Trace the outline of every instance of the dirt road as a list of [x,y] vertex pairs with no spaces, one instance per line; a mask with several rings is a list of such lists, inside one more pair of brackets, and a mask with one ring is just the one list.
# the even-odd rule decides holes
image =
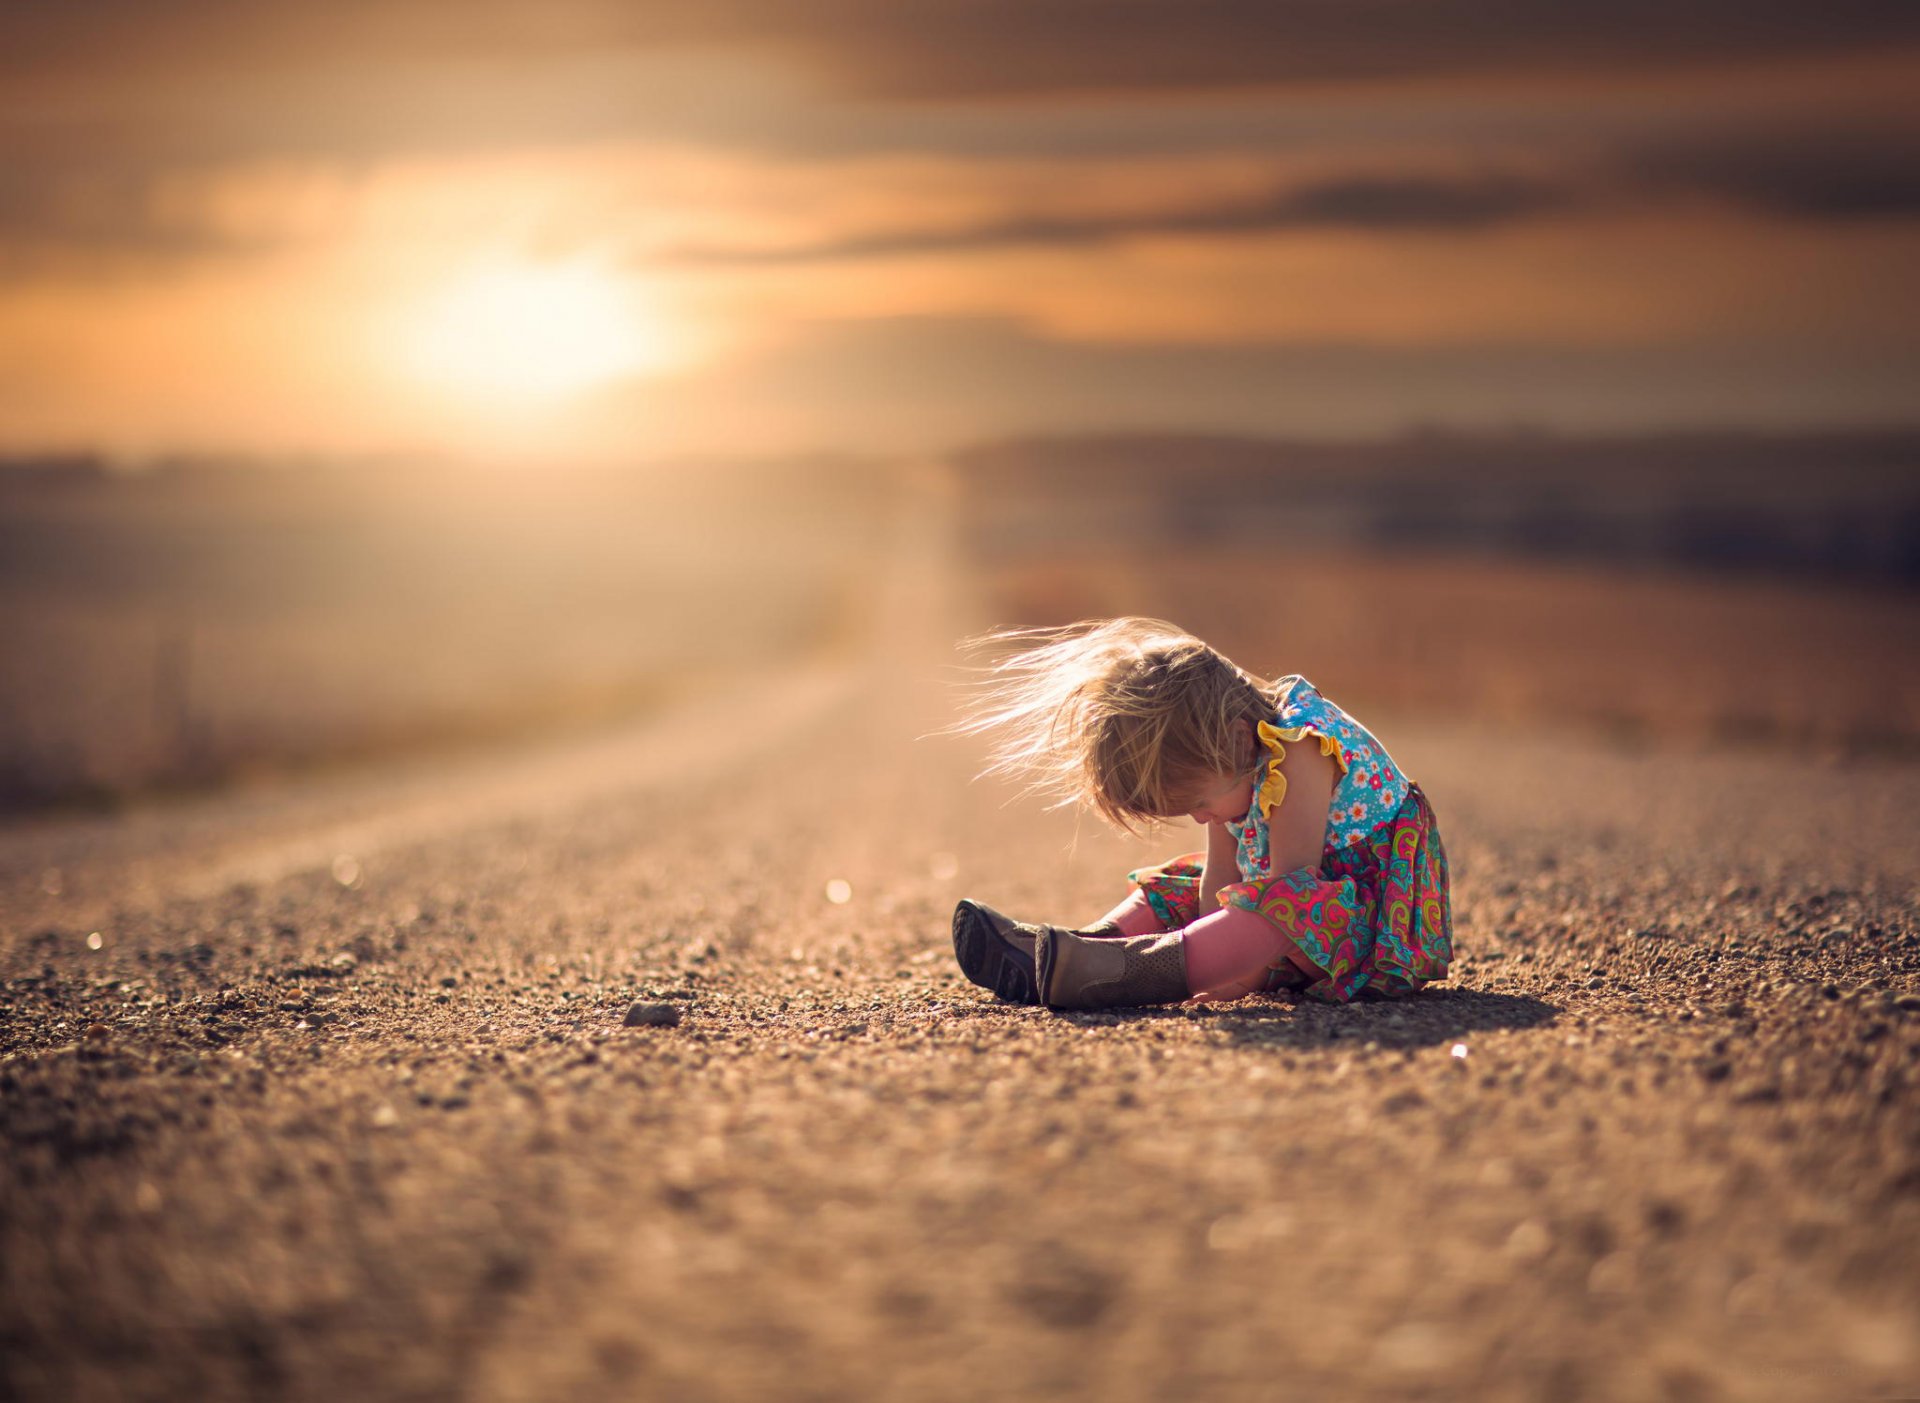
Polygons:
[[[1434,801],[1456,869],[1456,977],[1412,1002],[1334,1008],[1259,998],[1223,1008],[1067,1016],[1000,1004],[960,980],[947,950],[948,912],[962,894],[1045,919],[1080,920],[1105,908],[1126,868],[1187,838],[1130,844],[967,781],[978,754],[930,733],[951,714],[940,665],[971,617],[941,567],[938,539],[909,533],[868,654],[758,683],[639,729],[514,754],[30,824],[0,833],[0,1393],[19,1398],[714,1399],[1858,1399],[1920,1396],[1919,773],[1765,752],[1652,752],[1425,718],[1369,718]],[[635,1001],[671,1006],[673,1026],[622,1026]]]

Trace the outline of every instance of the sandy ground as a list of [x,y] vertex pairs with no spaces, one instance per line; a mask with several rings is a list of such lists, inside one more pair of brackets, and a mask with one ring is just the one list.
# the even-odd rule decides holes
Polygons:
[[[1084,920],[1117,896],[1120,873],[1189,836],[1128,843],[967,780],[978,753],[929,733],[952,714],[939,666],[971,618],[929,529],[908,533],[870,663],[784,678],[635,730],[514,754],[15,826],[0,833],[0,1395],[28,1398],[707,1399],[1870,1399],[1920,1396],[1919,770],[1758,751],[1664,750],[1406,717],[1378,729],[1433,799],[1455,867],[1458,960],[1453,980],[1406,1002],[1337,1008],[1260,998],[1218,1008],[1066,1016],[994,1002],[952,968],[947,918],[962,894],[1042,919]],[[678,1009],[674,1026],[622,1026],[636,999]]]

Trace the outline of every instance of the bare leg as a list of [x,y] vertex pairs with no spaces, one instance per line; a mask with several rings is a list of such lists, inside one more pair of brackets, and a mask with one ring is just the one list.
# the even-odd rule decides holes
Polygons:
[[1124,900],[1082,933],[1089,935],[1109,938],[1130,937],[1161,932],[1164,928],[1143,892],[1136,886]]
[[1267,970],[1273,965],[1291,963],[1316,976],[1321,973],[1280,930],[1263,916],[1229,905],[1188,925],[1181,931],[1188,982],[1193,993],[1201,998],[1234,999],[1263,986]]

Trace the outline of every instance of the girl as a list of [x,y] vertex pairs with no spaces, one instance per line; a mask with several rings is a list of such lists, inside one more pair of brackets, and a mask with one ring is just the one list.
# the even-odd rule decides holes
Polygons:
[[1080,930],[1019,922],[975,901],[961,900],[952,921],[955,953],[967,978],[1004,998],[1061,1009],[1228,1000],[1259,990],[1291,989],[1328,1001],[1407,994],[1446,975],[1450,953],[1449,871],[1435,817],[1425,797],[1366,728],[1296,674],[1272,684],[1244,671],[1202,641],[1158,620],[1129,617],[1057,629],[1002,632],[979,642],[1028,644],[990,669],[992,678],[957,730],[994,737],[989,773],[1024,775],[1035,790],[1082,802],[1120,830],[1184,814],[1207,829],[1206,850],[1129,874],[1136,889],[1096,923]]

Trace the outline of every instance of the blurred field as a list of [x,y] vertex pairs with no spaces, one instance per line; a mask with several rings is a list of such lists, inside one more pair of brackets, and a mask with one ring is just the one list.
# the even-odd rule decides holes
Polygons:
[[67,469],[0,475],[0,629],[0,808],[115,796],[157,786],[199,785],[263,770],[491,739],[630,715],[750,668],[772,667],[831,646],[867,592],[870,551],[888,508],[855,464],[784,464],[780,472],[694,466],[614,476],[511,477],[402,465],[387,469],[203,465],[127,478]]

